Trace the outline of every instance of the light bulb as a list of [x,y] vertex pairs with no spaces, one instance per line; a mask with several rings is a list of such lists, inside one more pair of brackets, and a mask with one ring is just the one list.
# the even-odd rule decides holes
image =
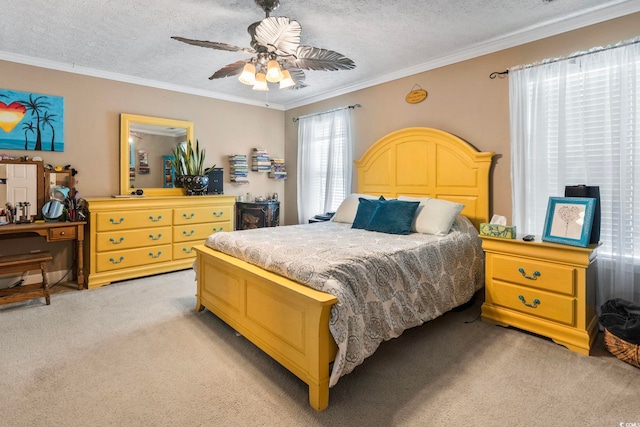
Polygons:
[[296,85],[295,81],[292,78],[289,71],[287,70],[283,70],[283,78],[280,82],[279,88],[282,89],[288,88]]
[[254,84],[252,89],[258,91],[267,91],[269,90],[265,74],[260,72],[255,75],[255,84]]
[[267,66],[266,81],[274,83],[278,82],[283,79],[283,74],[277,61],[272,59],[272,60],[268,61]]
[[247,63],[244,67],[242,72],[240,76],[239,77],[239,81],[244,84],[249,85],[254,85],[256,80],[255,75],[255,66],[251,63]]

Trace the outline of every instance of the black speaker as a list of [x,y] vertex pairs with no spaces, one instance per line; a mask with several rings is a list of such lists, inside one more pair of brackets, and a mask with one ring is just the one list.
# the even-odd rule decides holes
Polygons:
[[591,244],[599,242],[600,238],[601,214],[599,186],[594,186],[579,185],[575,186],[565,186],[565,197],[574,197],[593,198],[596,200],[595,204],[593,221],[589,243]]
[[209,178],[208,189],[207,194],[224,194],[223,189],[223,168],[214,168],[207,174]]

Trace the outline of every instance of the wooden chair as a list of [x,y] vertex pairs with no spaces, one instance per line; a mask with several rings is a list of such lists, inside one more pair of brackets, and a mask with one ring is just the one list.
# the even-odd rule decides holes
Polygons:
[[0,274],[20,273],[33,270],[40,269],[42,276],[42,282],[36,284],[0,289],[0,305],[37,298],[44,297],[48,306],[50,303],[50,296],[47,275],[46,262],[52,260],[52,255],[48,252],[39,252],[37,253],[24,254],[16,255],[0,256]]

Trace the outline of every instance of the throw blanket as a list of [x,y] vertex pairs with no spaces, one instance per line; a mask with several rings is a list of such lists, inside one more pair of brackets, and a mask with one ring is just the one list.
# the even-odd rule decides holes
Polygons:
[[338,346],[338,350],[331,374],[330,386],[335,385],[340,377],[350,372],[374,352],[382,341],[397,337],[405,330],[430,320],[468,301],[484,284],[484,257],[477,231],[466,217],[458,216],[449,235],[441,236],[413,233],[409,235],[393,235],[351,228],[349,224],[329,222],[216,233],[206,239],[206,246],[235,257],[323,292],[336,296],[338,301],[332,308],[330,330]]

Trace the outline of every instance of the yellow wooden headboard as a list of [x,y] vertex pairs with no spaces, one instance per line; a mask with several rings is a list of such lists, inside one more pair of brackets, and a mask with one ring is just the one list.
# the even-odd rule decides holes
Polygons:
[[463,140],[449,133],[432,128],[414,127],[399,130],[384,136],[371,146],[360,160],[355,160],[358,176],[358,193],[382,195],[388,198],[394,198],[400,195],[413,196],[426,196],[465,204],[462,214],[468,217],[478,229],[480,223],[489,221],[489,176],[493,152],[480,152]]

